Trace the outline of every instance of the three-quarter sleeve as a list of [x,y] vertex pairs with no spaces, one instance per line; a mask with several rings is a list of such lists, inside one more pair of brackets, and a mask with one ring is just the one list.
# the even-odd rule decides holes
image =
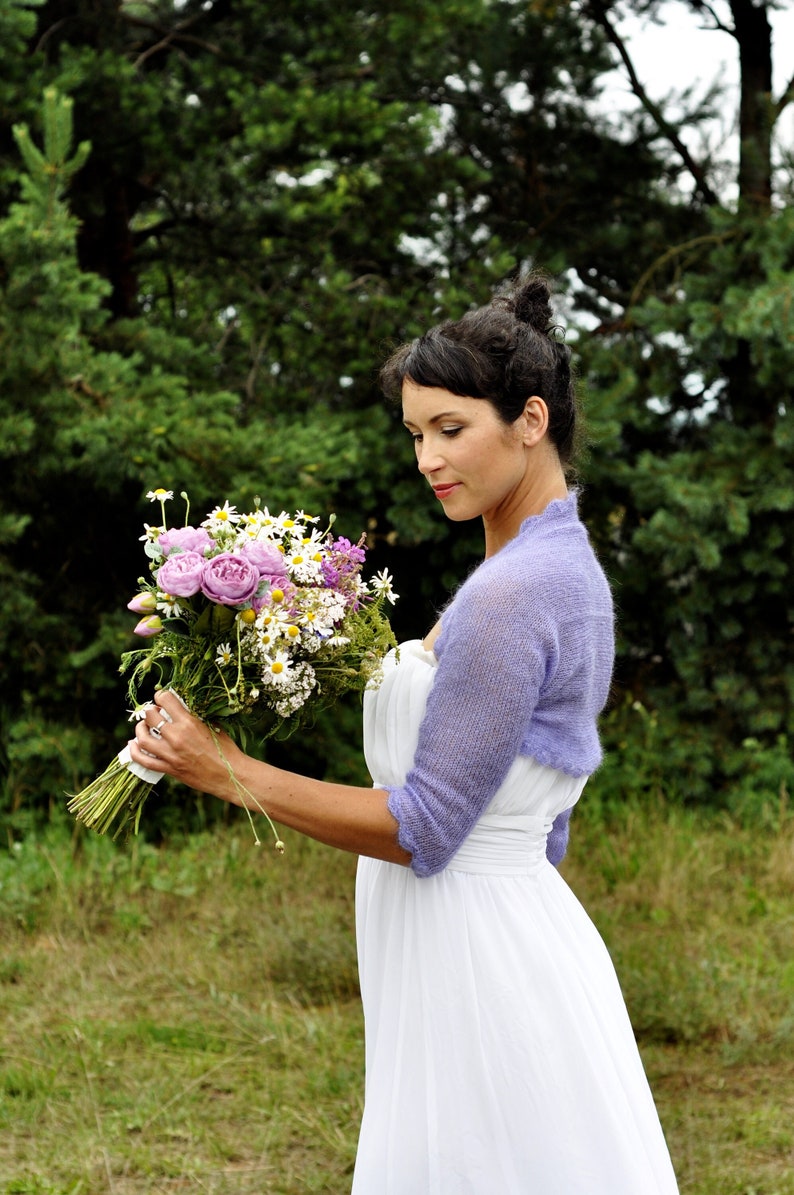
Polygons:
[[400,844],[412,855],[412,868],[418,876],[430,876],[442,870],[454,855],[502,783],[521,748],[542,688],[555,671],[559,651],[558,632],[554,619],[545,615],[541,595],[532,592],[532,579],[504,577],[497,569],[472,576],[443,617],[437,672],[420,729],[416,754],[404,785],[389,790],[388,806],[398,822]]

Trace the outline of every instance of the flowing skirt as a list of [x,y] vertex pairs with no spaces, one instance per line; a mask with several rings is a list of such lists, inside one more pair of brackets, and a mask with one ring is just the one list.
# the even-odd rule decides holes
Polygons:
[[[545,859],[545,837],[556,813],[574,803],[585,784],[521,756],[483,817],[444,873],[420,880],[407,868],[371,859],[360,859],[356,895],[359,962],[366,1035],[366,1091],[352,1195],[675,1195],[678,1187],[611,959],[595,927],[560,875]],[[390,666],[382,687],[365,702],[365,741],[369,768],[377,784],[400,783],[409,765],[432,676],[433,658],[415,643],[401,647],[399,666]]]

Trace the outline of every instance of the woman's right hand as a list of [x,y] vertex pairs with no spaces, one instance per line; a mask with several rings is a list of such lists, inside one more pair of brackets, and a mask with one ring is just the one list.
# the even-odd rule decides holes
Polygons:
[[130,745],[130,755],[134,761],[154,771],[160,771],[199,791],[210,793],[235,804],[240,804],[239,789],[233,779],[235,767],[246,758],[228,735],[209,726],[189,713],[177,695],[168,691],[158,691],[150,708],[136,726],[135,738]]

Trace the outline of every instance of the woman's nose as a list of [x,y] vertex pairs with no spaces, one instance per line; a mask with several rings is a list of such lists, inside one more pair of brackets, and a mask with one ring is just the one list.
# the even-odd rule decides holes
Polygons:
[[423,442],[417,446],[417,462],[419,471],[424,475],[430,475],[443,465],[443,459],[440,453],[435,449]]

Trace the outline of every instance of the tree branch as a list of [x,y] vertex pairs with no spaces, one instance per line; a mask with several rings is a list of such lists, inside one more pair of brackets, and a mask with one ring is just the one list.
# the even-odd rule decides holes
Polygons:
[[787,85],[778,99],[773,105],[774,119],[777,120],[788,104],[794,101],[794,76],[792,76]]
[[589,7],[596,22],[604,32],[609,42],[617,51],[626,70],[633,92],[645,109],[653,119],[659,130],[669,141],[676,151],[695,182],[697,190],[707,204],[715,206],[718,202],[718,197],[709,184],[703,169],[692,156],[673,125],[667,120],[660,106],[650,98],[638,76],[631,58],[623,40],[610,21],[605,5],[599,0],[589,0]]
[[706,11],[713,20],[713,25],[711,28],[724,32],[735,38],[736,34],[735,29],[724,24],[714,10],[711,4],[704,1],[700,0],[696,7],[698,11],[702,9]]
[[162,50],[166,49],[175,42],[181,42],[195,46],[217,56],[221,53],[220,47],[187,31],[199,21],[197,15],[178,22],[171,28],[126,13],[124,19],[128,25],[143,29],[156,36],[160,35],[159,40],[153,43],[140,52],[133,64],[136,69],[151,56]]

